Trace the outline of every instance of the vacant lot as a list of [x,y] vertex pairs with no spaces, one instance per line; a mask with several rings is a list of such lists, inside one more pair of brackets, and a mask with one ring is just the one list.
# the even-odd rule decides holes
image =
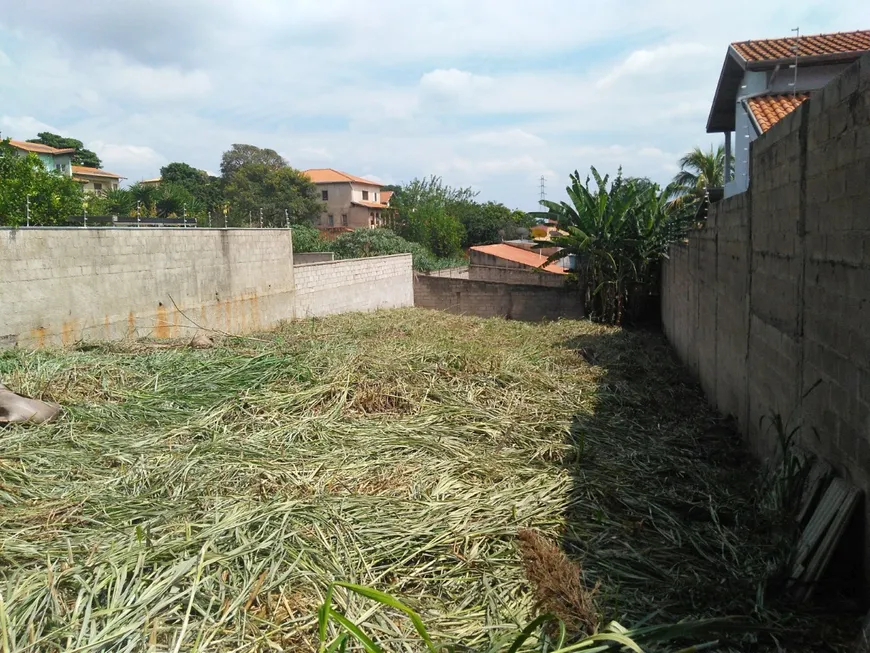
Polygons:
[[[755,472],[726,428],[718,426],[695,387],[686,381],[660,338],[572,321],[539,325],[467,318],[411,309],[300,322],[255,339],[222,339],[210,350],[143,343],[111,344],[61,351],[0,354],[0,378],[15,391],[58,401],[68,409],[61,420],[48,426],[0,431],[0,650],[40,651],[157,650],[306,650],[316,646],[316,611],[331,580],[351,581],[391,592],[416,608],[439,639],[481,649],[528,623],[540,598],[557,607],[562,598],[536,585],[550,573],[522,556],[516,533],[527,527],[541,532],[582,564],[587,588],[601,582],[597,599],[602,619],[633,625],[658,610],[655,621],[753,612],[769,552],[754,507]],[[340,595],[340,606],[392,650],[413,649],[408,622],[361,599]],[[767,609],[763,617],[779,634],[813,624]]]

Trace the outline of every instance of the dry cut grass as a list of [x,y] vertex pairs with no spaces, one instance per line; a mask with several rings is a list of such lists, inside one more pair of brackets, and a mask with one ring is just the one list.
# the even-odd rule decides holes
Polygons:
[[[728,434],[710,434],[711,415],[697,389],[686,381],[660,338],[576,322],[530,324],[459,317],[413,309],[297,322],[256,340],[224,338],[209,350],[121,342],[62,351],[0,353],[0,375],[10,388],[66,406],[65,416],[54,424],[0,432],[0,651],[253,651],[314,649],[316,609],[330,581],[348,581],[390,592],[412,606],[440,640],[486,651],[527,623],[537,608],[556,611],[577,634],[615,617],[628,625],[659,611],[654,622],[753,611],[765,553],[752,507],[752,469]],[[415,650],[406,620],[341,591],[336,605],[390,650]],[[767,613],[782,632],[802,625],[777,613]]]

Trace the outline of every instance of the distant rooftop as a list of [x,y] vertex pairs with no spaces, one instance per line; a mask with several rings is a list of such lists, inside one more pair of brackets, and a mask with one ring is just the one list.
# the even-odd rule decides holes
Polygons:
[[32,143],[24,141],[12,140],[10,139],[9,144],[15,148],[31,152],[38,153],[55,155],[76,153],[76,148],[66,148],[60,149],[37,143]]
[[507,244],[495,244],[491,245],[474,246],[469,249],[493,256],[532,267],[541,269],[548,272],[559,274],[567,274],[566,270],[555,263],[551,263],[541,268],[541,264],[545,262],[548,257],[538,253]]
[[363,178],[330,168],[323,169],[309,169],[302,172],[314,183],[335,183],[350,182],[378,187],[379,188],[382,184]]
[[808,57],[858,53],[870,50],[870,29],[856,31],[771,39],[751,40],[732,43],[734,49],[746,62],[758,62],[785,59],[792,59],[796,56],[801,57]]
[[74,165],[71,167],[73,175],[100,177],[104,177],[118,179],[125,179],[120,175],[100,169]]

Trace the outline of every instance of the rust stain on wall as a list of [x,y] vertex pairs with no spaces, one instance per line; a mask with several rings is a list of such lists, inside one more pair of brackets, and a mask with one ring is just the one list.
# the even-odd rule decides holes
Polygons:
[[109,316],[105,314],[104,319],[104,339],[109,341],[110,337],[110,325]]
[[134,337],[136,328],[136,323],[134,314],[131,310],[128,314],[127,323],[127,337],[130,338]]
[[170,337],[169,322],[168,324],[166,308],[160,303],[157,310],[156,321],[154,332],[155,338],[165,339]]
[[77,340],[78,324],[77,320],[70,320],[62,324],[61,331],[61,341],[64,346],[72,344]]
[[47,331],[44,327],[40,327],[30,331],[30,338],[34,343],[37,348],[42,348],[45,346]]

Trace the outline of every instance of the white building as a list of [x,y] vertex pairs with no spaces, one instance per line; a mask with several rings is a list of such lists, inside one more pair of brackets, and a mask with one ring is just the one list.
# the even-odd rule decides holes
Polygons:
[[[749,185],[749,158],[750,144],[809,97],[810,92],[820,89],[870,49],[870,30],[852,32],[738,42],[730,44],[722,69],[707,124],[707,133],[725,133],[726,181],[724,193],[727,197],[746,191]],[[733,180],[728,174],[733,169]]]

